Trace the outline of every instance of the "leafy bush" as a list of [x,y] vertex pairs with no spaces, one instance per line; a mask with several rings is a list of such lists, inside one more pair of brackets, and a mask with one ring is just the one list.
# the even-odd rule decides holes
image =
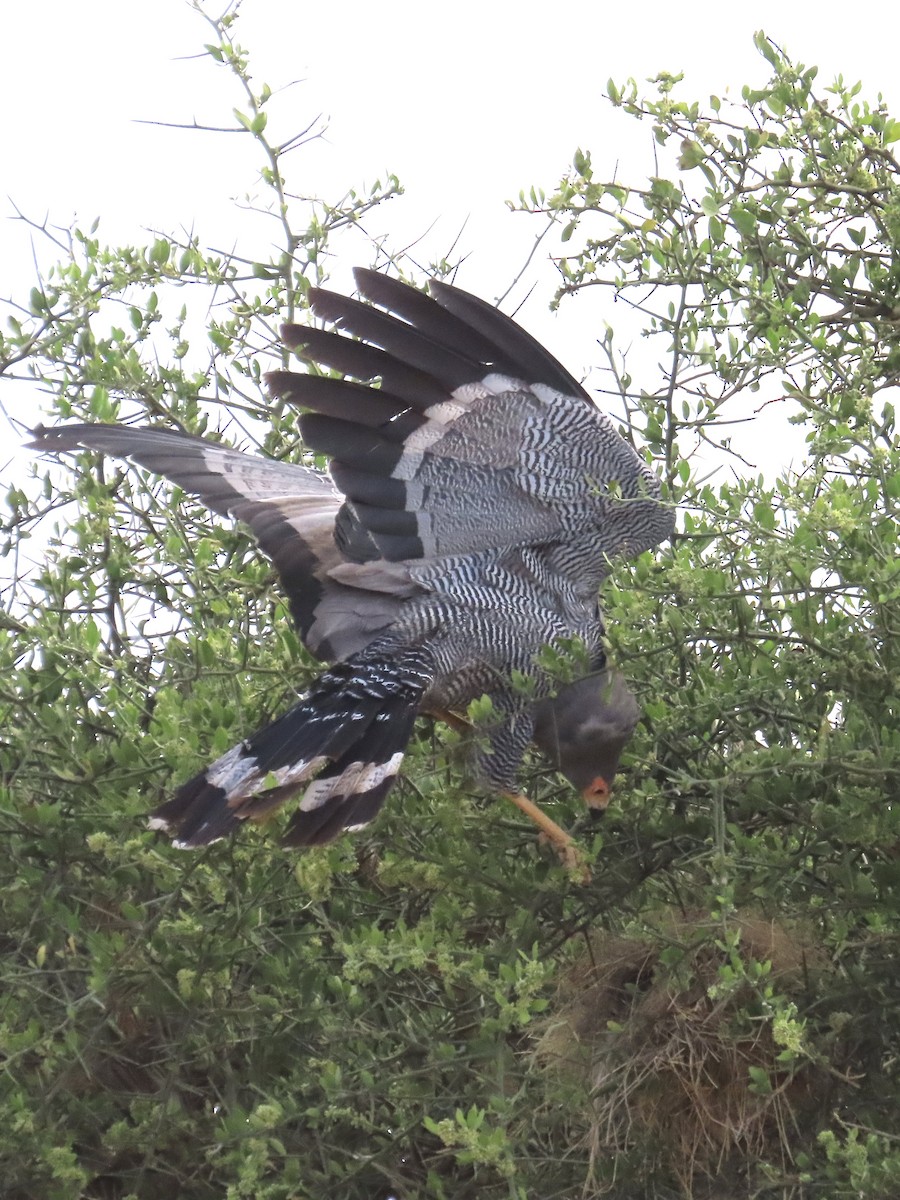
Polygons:
[[[636,384],[610,330],[602,345],[624,428],[656,455],[683,522],[673,546],[618,569],[604,599],[615,655],[641,690],[645,715],[606,823],[580,830],[594,880],[580,887],[539,846],[521,818],[467,786],[452,733],[424,723],[388,812],[365,834],[301,856],[281,851],[267,830],[187,856],[143,829],[142,816],[176,783],[284,705],[315,669],[292,631],[268,569],[243,536],[146,474],[86,456],[72,469],[45,463],[10,489],[4,526],[12,569],[0,638],[3,979],[0,1022],[3,1191],[14,1200],[152,1197],[522,1198],[732,1196],[830,1199],[894,1195],[898,1092],[897,916],[900,757],[898,508],[900,467],[890,392],[897,380],[898,123],[842,83],[817,94],[813,75],[760,37],[773,79],[731,106],[680,101],[671,76],[646,100],[633,84],[610,86],[612,103],[651,126],[666,174],[639,188],[598,182],[585,152],[554,194],[528,196],[564,237],[561,295],[610,286],[635,312],[668,363],[665,383]],[[282,175],[284,149],[266,142],[267,88],[255,89],[227,17],[210,51],[246,92],[240,126],[263,154],[262,183],[284,221],[280,254],[229,260],[162,235],[145,247],[104,247],[95,231],[72,231],[71,245],[0,339],[0,371],[44,384],[56,419],[146,419],[299,458],[292,413],[263,403],[258,385],[280,319],[294,315],[339,230],[359,236],[363,218],[398,182],[327,205],[296,205]],[[751,407],[776,403],[806,432],[807,462],[767,477],[736,458]],[[569,825],[578,818],[570,792],[535,762],[528,788]],[[209,328],[197,337],[194,314],[213,300]],[[705,477],[730,452],[733,477]]]

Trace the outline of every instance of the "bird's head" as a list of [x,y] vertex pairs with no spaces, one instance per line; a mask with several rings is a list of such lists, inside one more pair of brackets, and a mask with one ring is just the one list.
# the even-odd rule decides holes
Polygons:
[[555,696],[538,702],[534,709],[535,723],[533,741],[559,771],[579,790],[592,812],[603,812],[608,805],[612,783],[622,751],[632,735],[640,716],[640,708],[619,672],[605,669],[563,687]]

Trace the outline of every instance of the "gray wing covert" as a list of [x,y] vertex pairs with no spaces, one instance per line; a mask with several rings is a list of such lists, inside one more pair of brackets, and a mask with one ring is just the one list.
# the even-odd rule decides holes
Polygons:
[[412,589],[408,579],[398,570],[375,591],[346,586],[331,579],[330,572],[344,561],[334,541],[335,518],[344,499],[329,478],[314,469],[246,453],[174,431],[96,423],[64,425],[34,430],[33,448],[52,453],[88,449],[126,458],[172,481],[219,514],[232,516],[248,525],[260,546],[275,565],[302,638],[311,652],[321,659],[343,658],[363,647],[394,622],[400,601]]

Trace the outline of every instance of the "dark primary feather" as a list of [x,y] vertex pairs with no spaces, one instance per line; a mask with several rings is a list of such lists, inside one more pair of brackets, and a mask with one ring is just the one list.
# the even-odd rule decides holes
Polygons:
[[[301,635],[313,653],[334,663],[294,708],[184,784],[153,818],[186,846],[206,844],[304,791],[286,838],[292,845],[318,844],[374,818],[397,774],[417,711],[457,710],[486,693],[496,717],[474,762],[475,773],[487,784],[508,789],[530,740],[588,797],[605,792],[637,719],[637,706],[621,678],[604,668],[597,590],[615,557],[652,547],[672,531],[672,514],[660,501],[657,479],[565,369],[503,313],[461,290],[435,282],[430,296],[374,271],[358,271],[361,301],[313,288],[310,308],[335,330],[284,326],[284,340],[314,362],[343,373],[344,379],[282,370],[267,375],[269,392],[297,406],[300,430],[309,448],[330,458],[330,479],[310,468],[263,459],[170,431],[103,425],[72,425],[35,431],[34,447],[55,452],[84,448],[131,458],[200,497],[212,510],[245,520],[276,565]],[[597,673],[552,695],[553,684],[535,664],[543,647],[581,639]],[[516,672],[532,678],[531,698],[512,685]]]
[[[312,311],[389,350],[391,357],[415,368],[429,402],[391,393],[389,379],[382,375],[378,421],[358,414],[358,392],[348,393],[345,381],[282,371],[268,376],[269,390],[304,410],[299,420],[306,444],[332,459],[332,476],[349,500],[337,521],[344,553],[360,560],[382,557],[392,561],[462,555],[512,544],[587,534],[597,552],[578,570],[591,572],[597,584],[608,571],[608,559],[652,547],[671,531],[671,514],[660,505],[657,479],[562,367],[510,319],[474,297],[444,285],[433,285],[436,299],[373,272],[358,271],[360,292],[406,319],[330,292],[311,290]],[[285,327],[286,341],[301,345],[304,334],[295,327]],[[403,509],[414,521],[396,515]]]

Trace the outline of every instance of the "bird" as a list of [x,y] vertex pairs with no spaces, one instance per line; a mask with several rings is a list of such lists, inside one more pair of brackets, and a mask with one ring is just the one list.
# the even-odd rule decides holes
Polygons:
[[[653,548],[673,533],[674,514],[653,471],[574,377],[514,320],[476,295],[434,279],[427,292],[384,272],[360,268],[354,272],[358,299],[319,287],[308,290],[309,311],[324,324],[284,324],[280,337],[308,368],[272,370],[264,377],[269,396],[295,408],[305,448],[328,459],[328,470],[247,453],[179,430],[121,424],[64,424],[33,429],[31,447],[44,452],[94,451],[131,460],[200,498],[210,510],[245,523],[275,567],[302,640],[324,669],[292,707],[193,776],[151,814],[150,827],[167,831],[182,849],[207,845],[301,797],[283,836],[287,846],[316,846],[365,827],[377,816],[399,772],[418,713],[431,714],[461,726],[471,701],[482,698],[490,717],[471,747],[469,769],[477,783],[518,803],[564,849],[572,840],[516,787],[517,772],[531,742],[582,795],[591,810],[605,809],[620,757],[641,716],[637,701],[620,672],[607,663],[598,589],[617,561]],[[579,648],[580,676],[562,685],[546,665],[546,648]]]

